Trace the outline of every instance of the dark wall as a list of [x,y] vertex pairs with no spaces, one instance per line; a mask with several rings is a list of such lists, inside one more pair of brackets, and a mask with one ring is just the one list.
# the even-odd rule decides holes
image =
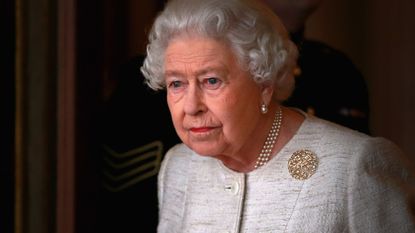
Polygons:
[[96,131],[96,124],[98,115],[100,87],[100,80],[102,76],[104,65],[103,61],[105,36],[104,33],[105,24],[103,22],[104,18],[104,4],[108,1],[93,0],[91,1],[77,1],[76,44],[77,44],[76,53],[76,113],[76,155],[75,159],[76,177],[76,190],[75,198],[76,202],[75,211],[75,232],[82,233],[96,232],[96,192],[98,185],[96,164],[97,148],[98,145]]
[[14,50],[15,46],[14,7],[14,1],[5,0],[7,1],[1,1],[0,7],[2,38],[2,42],[0,46],[1,66],[2,76],[0,79],[0,105],[1,109],[0,120],[0,186],[1,189],[0,194],[0,232],[8,233],[13,232],[14,220],[14,162],[13,158],[14,150],[14,107],[15,101],[14,66],[15,62]]

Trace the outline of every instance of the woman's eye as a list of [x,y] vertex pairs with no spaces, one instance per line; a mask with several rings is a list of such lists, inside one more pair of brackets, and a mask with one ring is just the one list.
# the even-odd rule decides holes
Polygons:
[[211,77],[204,80],[204,82],[205,86],[209,89],[215,89],[219,88],[222,82],[220,79],[213,77]]
[[169,85],[169,87],[174,88],[178,88],[182,86],[182,85],[181,81],[172,81]]
[[168,89],[172,90],[173,91],[177,91],[181,90],[184,86],[184,83],[181,81],[175,80],[177,81],[171,81],[168,85]]

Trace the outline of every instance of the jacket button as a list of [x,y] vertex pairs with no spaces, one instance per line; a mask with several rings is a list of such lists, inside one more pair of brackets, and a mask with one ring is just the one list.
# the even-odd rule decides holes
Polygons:
[[233,183],[225,185],[224,189],[226,190],[224,191],[231,193],[233,195],[237,195],[239,191],[239,183],[237,182],[233,182]]

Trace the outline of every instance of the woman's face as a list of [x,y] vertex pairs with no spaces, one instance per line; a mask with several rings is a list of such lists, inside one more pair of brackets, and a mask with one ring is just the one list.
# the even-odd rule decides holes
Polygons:
[[250,140],[260,134],[258,129],[261,124],[260,117],[260,106],[263,102],[264,91],[251,78],[248,69],[240,67],[230,47],[216,40],[202,37],[181,37],[170,42],[165,54],[165,61],[164,68],[167,91],[167,99],[174,126],[179,136],[185,144],[201,155],[218,156],[224,156],[233,155],[249,144]]

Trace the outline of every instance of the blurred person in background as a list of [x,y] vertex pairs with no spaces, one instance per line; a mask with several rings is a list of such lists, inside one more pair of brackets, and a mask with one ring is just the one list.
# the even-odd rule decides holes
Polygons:
[[295,71],[296,79],[296,86],[292,95],[285,103],[288,106],[292,106],[297,107],[309,113],[330,121],[337,123],[364,133],[369,134],[369,105],[367,85],[361,73],[344,53],[322,42],[306,38],[305,35],[305,25],[310,16],[316,11],[324,0],[259,0],[267,5],[277,14],[288,31],[292,40],[296,44],[299,51],[298,66]]

